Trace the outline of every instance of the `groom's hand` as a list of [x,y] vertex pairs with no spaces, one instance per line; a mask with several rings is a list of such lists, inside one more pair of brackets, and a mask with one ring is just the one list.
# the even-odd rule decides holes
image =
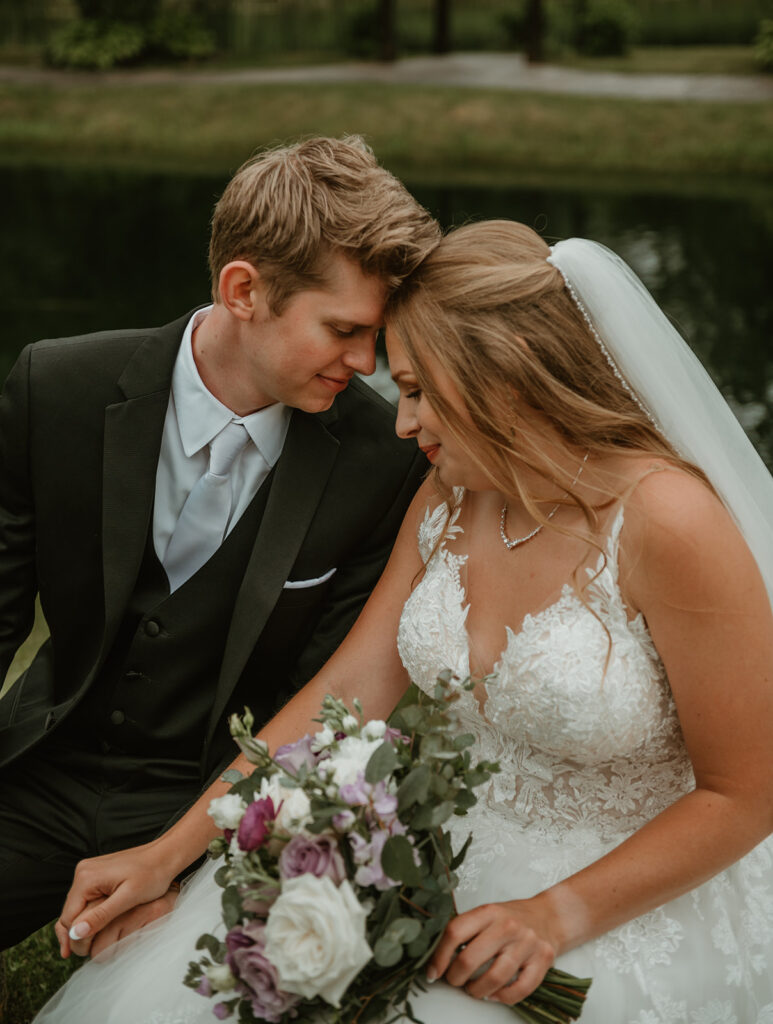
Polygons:
[[[165,915],[171,911],[179,893],[179,885],[174,883],[162,897],[140,905],[118,916],[94,936],[78,940],[70,939],[70,951],[77,956],[98,956],[116,942]],[[87,906],[88,910],[100,901]]]
[[74,950],[73,943],[87,939],[93,939],[113,922],[128,912],[167,896],[173,873],[158,855],[152,843],[147,845],[82,861],[76,867],[72,885],[55,928],[62,957],[68,957]]

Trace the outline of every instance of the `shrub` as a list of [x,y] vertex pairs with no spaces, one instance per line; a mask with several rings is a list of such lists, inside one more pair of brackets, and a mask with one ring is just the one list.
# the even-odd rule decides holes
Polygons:
[[150,50],[159,56],[175,59],[201,59],[212,55],[216,48],[214,34],[206,28],[200,19],[194,15],[180,11],[161,10],[152,23],[147,40]]
[[130,63],[139,58],[145,48],[146,36],[141,26],[121,22],[103,22],[91,19],[81,19],[66,24],[52,34],[47,47],[47,59],[55,66],[83,69],[106,70],[116,65]]
[[763,19],[760,25],[758,33],[755,41],[755,58],[760,67],[767,72],[773,72],[773,19]]
[[590,0],[575,29],[575,43],[579,52],[591,56],[604,56],[621,55],[627,52],[634,34],[634,18],[632,9],[625,0]]
[[106,70],[118,66],[137,63],[141,60],[152,58],[179,60],[184,59],[200,59],[211,55],[215,49],[214,34],[205,28],[200,18],[186,12],[167,10],[158,13],[148,26],[128,22],[82,19],[73,21],[54,32],[49,41],[46,54],[49,62],[55,66],[79,69]]

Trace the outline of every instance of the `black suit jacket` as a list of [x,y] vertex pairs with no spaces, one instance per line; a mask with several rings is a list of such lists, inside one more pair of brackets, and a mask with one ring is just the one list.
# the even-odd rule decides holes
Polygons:
[[[0,764],[8,763],[39,742],[75,709],[107,657],[138,574],[152,517],[156,468],[173,367],[188,315],[179,320],[159,329],[110,332],[35,343],[24,349],[6,383],[0,403],[0,680],[31,626],[37,591],[51,635],[28,670],[0,702]],[[269,499],[239,590],[218,679],[213,682],[212,708],[201,760],[203,780],[233,755],[222,720],[234,688],[247,670],[255,676],[255,685],[286,693],[310,677],[339,644],[381,572],[403,515],[427,465],[412,443],[398,441],[393,432],[394,408],[355,379],[329,410],[316,416],[294,410],[284,449],[275,469]],[[316,579],[336,567],[329,582],[313,588],[285,589],[285,581]]]

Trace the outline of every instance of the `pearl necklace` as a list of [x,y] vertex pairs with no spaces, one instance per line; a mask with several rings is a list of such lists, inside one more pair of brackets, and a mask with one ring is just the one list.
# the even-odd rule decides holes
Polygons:
[[[529,541],[542,531],[545,524],[540,524],[528,534],[518,538],[511,539],[507,536],[506,529],[506,518],[509,505],[505,502],[501,510],[499,527],[500,535],[505,546],[508,550],[512,550],[517,547]],[[571,483],[570,488],[574,486],[580,478],[589,455],[587,451]],[[561,502],[558,502],[546,516],[546,521],[550,521],[561,506]]]

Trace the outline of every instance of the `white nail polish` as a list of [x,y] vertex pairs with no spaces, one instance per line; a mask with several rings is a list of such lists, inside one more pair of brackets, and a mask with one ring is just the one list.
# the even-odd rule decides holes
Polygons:
[[80,922],[69,929],[69,937],[73,940],[79,940],[84,938],[90,933],[90,928],[87,922]]

